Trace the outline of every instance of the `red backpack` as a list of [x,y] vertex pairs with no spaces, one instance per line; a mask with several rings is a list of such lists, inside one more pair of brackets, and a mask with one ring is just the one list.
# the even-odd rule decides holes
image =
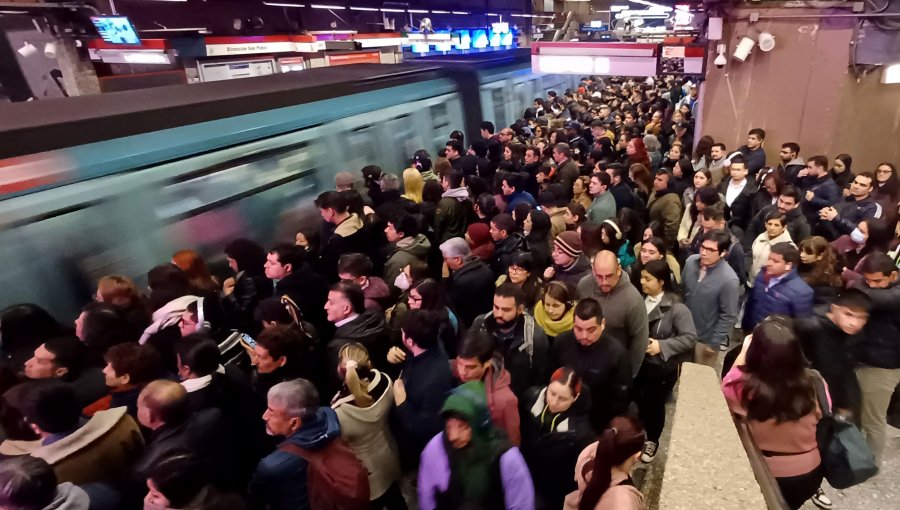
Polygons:
[[308,463],[308,489],[310,508],[316,510],[369,510],[370,490],[367,470],[343,440],[337,438],[321,449],[313,451],[304,449],[292,443],[286,442],[279,445],[279,449],[304,458]]

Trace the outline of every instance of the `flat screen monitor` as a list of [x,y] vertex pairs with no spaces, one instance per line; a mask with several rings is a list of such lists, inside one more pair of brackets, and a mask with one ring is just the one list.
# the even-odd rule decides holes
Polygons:
[[141,42],[137,32],[128,18],[123,16],[100,16],[96,17],[90,17],[103,40],[111,44],[136,45],[140,45]]

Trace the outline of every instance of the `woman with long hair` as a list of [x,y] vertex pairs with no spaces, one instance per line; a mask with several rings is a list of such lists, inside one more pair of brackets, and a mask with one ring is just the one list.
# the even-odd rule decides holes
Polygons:
[[637,463],[646,439],[646,434],[638,419],[628,416],[622,416],[612,419],[609,427],[600,436],[596,442],[586,447],[579,455],[574,472],[578,488],[565,498],[564,510],[641,510],[645,508],[643,495],[632,483],[630,475],[632,467]]
[[389,425],[389,416],[394,404],[391,378],[386,374],[374,368],[365,347],[358,343],[347,343],[340,348],[338,354],[338,377],[344,383],[331,401],[331,406],[337,415],[341,426],[341,437],[355,453],[369,473],[371,508],[405,509],[406,505],[398,484],[401,473],[397,446]]
[[760,449],[767,453],[765,460],[790,508],[797,509],[816,492],[822,481],[821,459],[816,438],[816,426],[822,415],[816,396],[816,385],[826,383],[816,380],[817,376],[806,368],[806,361],[790,318],[780,315],[774,315],[766,318],[755,327],[752,334],[745,339],[742,349],[731,368],[722,380],[722,390],[732,411],[747,420],[750,431]]
[[635,137],[628,140],[626,147],[627,163],[629,166],[635,164],[641,164],[649,168],[651,164],[650,158],[647,150],[641,137]]
[[634,164],[629,167],[629,177],[634,184],[634,188],[637,195],[646,203],[653,190],[653,183],[648,168],[641,164]]
[[640,292],[641,288],[640,284],[641,272],[646,265],[653,261],[660,260],[665,261],[670,270],[671,278],[675,285],[680,285],[681,268],[676,258],[668,250],[665,242],[663,238],[655,236],[651,236],[638,245],[638,253],[636,261],[630,270],[630,281]]
[[540,298],[543,285],[541,278],[544,266],[539,266],[535,263],[534,258],[531,253],[525,252],[514,255],[506,274],[499,277],[495,282],[497,287],[508,281],[521,288],[525,298],[524,303],[526,310],[531,311]]
[[686,157],[681,157],[675,164],[672,170],[672,174],[674,178],[674,183],[670,181],[669,185],[677,194],[683,197],[686,191],[693,183],[693,179],[695,171],[690,159]]
[[606,219],[599,225],[600,235],[600,250],[606,250],[616,254],[620,264],[623,269],[627,270],[635,261],[634,251],[629,239],[624,236],[622,231],[616,220],[610,219]]
[[219,284],[210,273],[206,264],[200,254],[193,250],[181,250],[172,255],[172,263],[181,269],[185,274],[193,287],[205,295],[213,295],[217,293],[219,289]]
[[573,183],[573,201],[582,205],[586,211],[589,209],[592,202],[592,199],[589,192],[590,178],[589,176],[579,176]]
[[535,493],[543,502],[545,508],[560,508],[565,498],[576,486],[572,476],[579,454],[595,437],[588,418],[591,397],[582,394],[583,381],[573,368],[563,367],[553,373],[547,386],[529,391],[523,402],[524,415],[521,423],[522,433],[521,451],[529,466],[535,486]]
[[886,229],[883,222],[875,218],[868,218],[859,222],[854,230],[849,234],[842,235],[830,244],[837,255],[842,259],[844,268],[854,271],[857,265],[867,254],[877,251],[887,251],[884,237]]
[[577,231],[586,221],[587,215],[585,207],[580,203],[573,200],[566,206],[566,210],[564,213],[564,219],[566,223],[566,231]]
[[707,169],[712,159],[711,156],[711,149],[715,142],[713,138],[708,135],[703,135],[698,141],[691,161],[696,171]]
[[661,150],[661,144],[658,138],[655,134],[648,134],[643,137],[643,142],[648,153],[651,163],[648,169],[650,169],[654,172],[658,170],[663,158]]
[[413,167],[404,170],[402,175],[404,188],[404,193],[402,197],[412,201],[416,204],[422,204],[422,193],[425,182],[420,172],[417,168]]
[[550,256],[552,248],[552,243],[550,234],[551,228],[551,221],[549,215],[545,212],[541,210],[531,210],[527,215],[523,224],[523,233],[525,236],[533,258],[536,269],[541,271],[552,263]]
[[580,236],[582,244],[582,253],[592,262],[598,252],[605,249],[602,240],[600,225],[589,222],[585,222],[580,227]]
[[831,173],[832,178],[838,186],[839,189],[844,190],[845,197],[849,192],[849,185],[854,180],[855,176],[852,171],[852,157],[848,154],[844,154],[842,153],[835,157]]
[[439,335],[446,353],[450,359],[455,358],[459,335],[461,334],[459,321],[454,312],[447,306],[441,284],[432,278],[426,278],[418,282],[410,288],[407,301],[408,309],[421,309],[435,312],[441,323]]
[[900,199],[900,179],[898,179],[896,166],[892,163],[888,162],[883,162],[878,165],[875,173],[876,179],[873,196],[877,200],[881,200],[887,202],[892,206]]
[[493,257],[495,245],[490,235],[490,228],[487,223],[475,222],[468,226],[465,238],[471,250],[472,254],[488,264]]
[[[690,203],[685,208],[676,238],[681,248],[686,249],[690,246],[691,242],[700,230],[700,226],[699,214],[708,206],[722,201],[721,196],[716,188],[711,185],[712,180],[708,180],[708,184],[697,189],[694,194]],[[694,181],[695,185],[703,179],[697,176],[709,177],[709,171],[705,169],[696,173]]]
[[262,300],[272,295],[274,290],[270,280],[265,276],[264,267],[267,256],[267,251],[254,241],[244,238],[239,238],[228,243],[224,248],[225,253],[229,266],[236,276],[224,280],[222,295],[222,305],[230,327],[253,336],[259,331],[259,326],[254,319],[253,314],[254,310]]
[[554,338],[564,332],[572,329],[574,322],[575,289],[560,281],[550,281],[545,285],[542,299],[534,306],[534,315],[535,321],[544,331],[551,344]]
[[762,168],[757,176],[760,180],[760,185],[757,192],[752,197],[750,214],[751,218],[756,216],[761,210],[768,206],[777,204],[777,200],[785,186],[785,182],[781,173],[771,168]]
[[686,188],[682,194],[683,206],[686,210],[690,208],[694,201],[694,197],[699,189],[706,187],[713,187],[712,174],[708,169],[704,168],[699,170],[696,170],[692,178],[691,185]]
[[149,315],[144,297],[131,279],[121,275],[109,275],[100,278],[95,295],[95,301],[112,305],[119,311],[139,334],[149,324],[151,319]]
[[674,287],[669,266],[662,260],[654,260],[645,264],[640,274],[641,289],[648,315],[650,338],[645,357],[634,383],[634,393],[641,419],[647,430],[647,440],[641,458],[642,462],[651,462],[656,454],[661,434],[665,424],[665,404],[677,381],[681,362],[691,361],[697,339],[696,330],[691,313],[683,303]]
[[842,285],[836,255],[829,242],[821,236],[814,236],[800,241],[799,248],[801,262],[798,273],[814,291],[814,304],[826,304],[836,297]]

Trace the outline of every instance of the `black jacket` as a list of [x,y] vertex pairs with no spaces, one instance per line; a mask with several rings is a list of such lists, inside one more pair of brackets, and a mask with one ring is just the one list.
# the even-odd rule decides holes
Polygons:
[[537,324],[532,316],[525,314],[519,316],[511,330],[505,333],[498,328],[492,312],[477,317],[471,327],[472,331],[482,330],[494,338],[496,350],[503,356],[505,368],[509,371],[511,378],[510,388],[517,395],[523,395],[527,388],[546,384],[548,376],[548,364],[549,342],[543,329]]
[[632,371],[628,353],[621,343],[605,334],[595,343],[586,347],[578,343],[572,330],[556,336],[552,350],[553,367],[570,367],[580,374],[591,395],[590,419],[595,431],[603,431],[613,417],[626,413],[630,399],[629,393],[632,380]]
[[[355,229],[347,235],[342,235],[344,229],[339,225],[335,228],[335,232],[322,247],[321,262],[321,267],[328,282],[337,282],[339,278],[337,274],[337,266],[341,255],[349,253],[362,253],[367,254],[371,253],[372,247],[372,240],[369,228],[364,225],[361,228]],[[353,216],[344,221],[355,221]],[[362,222],[362,217],[357,219]]]
[[518,233],[511,233],[504,239],[495,243],[495,248],[493,258],[491,264],[491,269],[496,277],[507,274],[509,266],[511,265],[513,260],[518,254],[530,251],[528,243],[525,237]]
[[[527,174],[527,176],[524,189],[533,196],[537,198],[540,191],[540,187],[536,179],[536,176],[538,172],[543,165],[539,160],[538,162],[524,165],[520,170],[523,174]],[[572,193],[570,189],[568,193]]]
[[[814,180],[811,179],[802,190],[803,198],[801,202],[801,208],[811,226],[816,226],[819,222],[819,212],[822,208],[833,205],[841,199],[841,192],[834,180],[829,175],[825,175]],[[806,200],[805,195],[807,191],[811,191],[815,194],[812,200]]]
[[323,307],[327,298],[328,288],[327,283],[319,273],[315,272],[309,264],[303,263],[299,268],[295,268],[291,274],[277,282],[274,295],[280,297],[286,295],[299,307],[304,319],[312,323],[321,331],[325,320],[325,316]]
[[264,274],[250,275],[245,272],[241,272],[235,278],[235,285],[232,293],[222,298],[222,305],[227,321],[228,327],[253,335],[257,334],[259,328],[253,316],[254,311],[259,302],[271,296],[274,290],[270,280],[266,278]]
[[863,200],[857,200],[851,196],[843,199],[834,206],[838,214],[831,222],[822,220],[819,223],[821,235],[831,241],[835,240],[842,235],[849,235],[858,225],[863,220],[877,217],[881,215],[881,206],[870,197]]
[[404,384],[407,395],[406,401],[395,408],[396,419],[392,426],[399,445],[404,452],[417,456],[421,453],[428,441],[443,430],[444,424],[440,416],[440,411],[449,392],[456,385],[448,359],[441,349],[434,347],[415,357],[408,353],[401,378]]
[[[800,242],[811,236],[811,231],[810,226],[799,207],[789,211],[785,215],[787,223],[786,228],[790,235],[793,242],[799,246]],[[765,231],[765,217],[769,212],[777,210],[777,205],[770,205],[760,210],[758,214],[753,218],[746,228],[742,243],[746,250],[750,250],[755,239]],[[751,252],[747,251],[746,254],[748,260],[752,258]]]
[[456,314],[461,323],[460,328],[469,327],[477,316],[491,310],[493,305],[494,284],[495,278],[491,270],[475,256],[471,256],[462,267],[452,272],[447,285],[447,298],[451,307]]
[[852,411],[856,415],[861,399],[860,387],[854,369],[854,362],[851,355],[851,345],[860,340],[860,335],[850,336],[843,332],[826,315],[818,315],[795,320],[794,325],[805,355],[813,368],[820,372],[827,383],[832,402],[833,409],[844,409]]
[[402,213],[415,214],[419,212],[419,207],[412,201],[406,198],[402,197],[399,190],[382,191],[382,201],[375,209],[375,215],[380,219],[380,224],[385,225],[387,221],[391,220]]
[[900,285],[894,283],[891,287],[883,289],[874,289],[863,286],[859,288],[869,296],[873,306],[859,342],[853,345],[853,356],[857,362],[874,367],[889,369],[900,368],[900,342],[897,337],[900,330]]
[[[336,328],[332,340],[328,343],[326,357],[332,378],[336,384],[338,356],[341,347],[348,343],[360,343],[366,348],[374,366],[380,369],[386,368],[386,357],[389,346],[388,331],[385,325],[384,316],[380,313],[374,313],[370,311],[365,311],[353,320]],[[333,395],[334,391],[325,394]]]
[[[746,229],[751,219],[752,205],[752,200],[754,195],[757,191],[754,181],[748,176],[746,184],[739,194],[734,200],[729,208],[731,218],[728,225],[732,228],[737,227],[741,233]],[[730,179],[726,179],[719,184],[718,191],[723,196],[727,196]]]
[[617,185],[611,186],[609,190],[612,194],[615,200],[617,211],[623,208],[635,209],[635,196],[633,190],[625,182],[621,182]]

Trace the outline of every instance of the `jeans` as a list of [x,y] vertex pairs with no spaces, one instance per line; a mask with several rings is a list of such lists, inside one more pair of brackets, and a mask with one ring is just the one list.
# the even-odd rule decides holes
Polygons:
[[790,509],[794,510],[799,509],[804,503],[814,495],[816,491],[821,485],[823,478],[821,466],[808,473],[801,475],[790,477],[775,478],[782,494]]
[[881,467],[882,455],[886,440],[886,420],[887,412],[893,392],[900,381],[900,369],[888,369],[866,366],[857,367],[856,372],[861,391],[861,409],[860,420],[861,430],[865,435],[870,449],[875,457],[877,466]]
[[633,396],[638,408],[640,419],[646,430],[648,440],[658,443],[664,427],[666,412],[665,408],[666,402],[678,378],[678,367],[668,367],[652,366],[645,361],[634,381]]

